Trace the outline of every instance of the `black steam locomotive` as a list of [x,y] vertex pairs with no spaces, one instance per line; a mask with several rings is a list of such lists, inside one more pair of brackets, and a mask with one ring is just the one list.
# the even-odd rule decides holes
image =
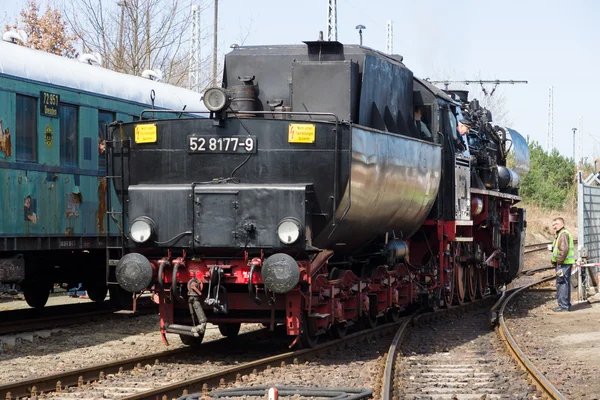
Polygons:
[[[133,293],[151,290],[160,308],[161,332],[179,334],[184,343],[193,345],[201,342],[207,321],[216,324],[225,336],[236,336],[242,323],[262,323],[268,326],[285,325],[288,335],[310,347],[323,332],[341,337],[352,323],[372,327],[382,318],[395,321],[401,311],[419,302],[436,307],[472,300],[511,280],[522,267],[525,226],[525,210],[516,207],[520,173],[527,173],[529,161],[528,145],[517,132],[492,125],[490,112],[456,93],[448,93],[414,76],[398,56],[386,55],[368,48],[316,40],[303,45],[238,47],[226,56],[222,88],[211,88],[203,95],[207,111],[199,118],[145,120],[113,126],[109,152],[109,169],[125,215],[122,256],[111,262],[111,280]],[[471,130],[464,138],[457,133],[457,118],[471,118]],[[515,169],[506,167],[507,152],[514,149]],[[413,120],[415,106],[423,116],[421,122]]]

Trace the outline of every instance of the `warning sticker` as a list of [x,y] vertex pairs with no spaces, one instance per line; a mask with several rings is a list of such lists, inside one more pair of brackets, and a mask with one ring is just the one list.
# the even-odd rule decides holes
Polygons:
[[314,124],[289,124],[288,141],[290,143],[315,143],[315,136],[316,129]]
[[135,143],[153,143],[157,142],[157,130],[155,124],[144,124],[142,125],[137,125],[135,128]]

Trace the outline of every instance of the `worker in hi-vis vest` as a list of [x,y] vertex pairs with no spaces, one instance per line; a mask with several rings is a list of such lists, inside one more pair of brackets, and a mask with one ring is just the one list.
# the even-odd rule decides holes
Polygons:
[[564,219],[560,217],[553,219],[552,227],[556,234],[552,246],[552,264],[556,269],[556,282],[558,306],[552,310],[556,312],[570,311],[571,305],[571,286],[570,279],[572,266],[575,262],[575,255],[573,239],[572,235],[564,228]]

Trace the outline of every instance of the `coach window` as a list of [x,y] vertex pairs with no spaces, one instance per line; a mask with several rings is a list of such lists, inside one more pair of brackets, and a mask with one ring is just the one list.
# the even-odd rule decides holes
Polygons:
[[37,117],[38,113],[37,104],[37,98],[20,95],[16,95],[16,124],[15,128],[16,144],[16,161],[37,162],[38,158],[37,151]]
[[106,160],[105,156],[106,146],[106,125],[108,125],[115,121],[115,113],[112,112],[99,110],[98,113],[98,169],[104,170],[106,166]]
[[62,166],[78,166],[78,107],[61,103],[60,108],[60,158]]

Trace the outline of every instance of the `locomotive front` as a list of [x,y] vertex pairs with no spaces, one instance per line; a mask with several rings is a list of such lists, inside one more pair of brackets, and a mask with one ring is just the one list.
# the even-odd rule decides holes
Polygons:
[[[151,288],[160,307],[162,334],[178,333],[184,342],[193,345],[201,342],[207,322],[215,323],[225,336],[236,336],[242,323],[285,324],[287,333],[309,347],[325,331],[339,337],[355,321],[373,325],[380,316],[396,319],[400,310],[413,302],[418,294],[403,262],[407,254],[406,240],[419,229],[435,202],[440,181],[441,146],[433,141],[410,136],[407,121],[412,112],[412,73],[397,60],[358,46],[343,46],[336,42],[316,42],[301,46],[239,48],[227,56],[223,87],[207,90],[203,100],[210,113],[203,118],[160,119],[113,126],[109,172],[122,178],[114,182],[126,215],[124,255],[117,261],[114,275],[120,286],[135,293]],[[383,78],[395,83],[393,90],[377,85]],[[379,120],[395,125],[395,131],[381,130]],[[377,258],[376,262],[352,262],[354,258],[362,260]]]

